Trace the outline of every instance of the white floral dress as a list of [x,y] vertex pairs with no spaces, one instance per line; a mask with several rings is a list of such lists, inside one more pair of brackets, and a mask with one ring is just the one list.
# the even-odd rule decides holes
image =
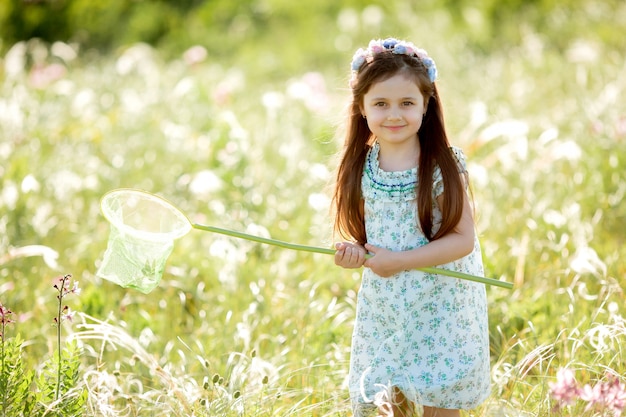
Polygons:
[[[365,267],[358,296],[356,320],[352,339],[349,384],[355,415],[364,415],[377,394],[391,386],[399,387],[409,399],[417,404],[450,409],[471,409],[480,404],[490,393],[489,343],[486,294],[484,284],[413,270],[403,271],[389,278],[382,278]],[[365,203],[365,220],[368,243],[391,250],[402,251],[425,245],[428,241],[418,225],[415,188],[417,179],[417,169],[394,172],[383,171],[378,164],[379,145],[375,143],[368,154],[362,179],[362,192]],[[466,257],[439,267],[484,276],[479,242],[476,238],[474,251]],[[437,167],[433,176],[433,198],[444,192],[441,172]],[[466,171],[465,157],[459,148],[450,148],[458,160],[460,173]],[[433,208],[433,227],[436,231],[441,221],[441,213],[435,202]]]

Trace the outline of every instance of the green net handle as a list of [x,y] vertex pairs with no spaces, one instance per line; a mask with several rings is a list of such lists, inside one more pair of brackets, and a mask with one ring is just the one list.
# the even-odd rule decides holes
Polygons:
[[[197,224],[192,224],[192,228],[200,230],[212,232],[229,236],[271,245],[293,250],[333,255],[337,252],[334,249],[296,244],[273,239],[256,236],[244,233],[212,226]],[[513,284],[508,282],[485,277],[477,276],[456,271],[433,267],[417,268],[423,272],[444,275],[456,278],[482,283],[487,285],[491,285],[509,289],[513,289]]]

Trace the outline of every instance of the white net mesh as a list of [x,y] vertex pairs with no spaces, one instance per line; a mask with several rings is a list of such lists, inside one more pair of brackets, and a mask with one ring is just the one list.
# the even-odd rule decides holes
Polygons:
[[122,189],[106,193],[101,202],[102,212],[111,225],[111,230],[106,251],[96,275],[127,288],[133,288],[145,293],[152,291],[160,282],[165,266],[166,261],[173,249],[174,240],[188,233],[192,226],[186,216],[178,209],[162,198],[138,190]]

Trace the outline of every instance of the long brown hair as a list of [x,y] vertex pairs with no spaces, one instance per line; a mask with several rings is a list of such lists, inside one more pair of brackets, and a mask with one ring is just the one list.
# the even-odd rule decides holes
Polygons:
[[[442,108],[435,83],[430,81],[426,68],[419,58],[385,51],[375,55],[370,62],[362,66],[352,87],[352,101],[350,105],[344,146],[337,172],[333,201],[335,221],[334,230],[343,238],[350,239],[362,244],[367,242],[364,218],[363,202],[361,192],[361,182],[366,156],[375,139],[361,113],[364,96],[374,83],[380,82],[399,74],[404,75],[415,82],[427,102],[425,115],[417,136],[420,144],[420,154],[417,176],[420,180],[416,187],[419,224],[425,236],[431,241],[447,234],[455,228],[462,215],[464,192],[464,186],[460,177],[458,162],[451,152],[445,129]],[[442,213],[442,222],[437,232],[433,230],[433,214],[432,179],[437,166],[441,170],[444,187]]]

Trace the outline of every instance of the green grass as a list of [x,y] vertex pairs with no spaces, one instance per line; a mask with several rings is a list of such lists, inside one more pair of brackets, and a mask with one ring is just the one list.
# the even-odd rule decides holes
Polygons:
[[[307,84],[307,67],[276,82],[274,75],[210,60],[188,67],[182,60],[163,60],[158,52],[140,44],[110,56],[69,60],[61,78],[37,84],[33,68],[11,71],[11,58],[22,54],[15,48],[3,61],[0,83],[0,302],[13,311],[16,322],[7,327],[6,338],[22,335],[26,365],[32,369],[54,354],[55,277],[71,272],[84,291],[67,302],[80,314],[63,331],[83,347],[81,386],[88,388],[87,415],[349,416],[346,386],[350,339],[359,274],[335,268],[330,256],[289,251],[195,230],[177,241],[161,283],[150,295],[123,289],[95,276],[110,230],[99,210],[99,198],[108,190],[120,187],[142,188],[170,199],[194,221],[313,246],[331,246],[328,188],[340,144],[333,135],[348,97],[345,81],[351,52],[319,70],[326,87],[315,102],[295,94]],[[603,46],[591,37],[569,40],[569,52],[551,48],[539,34],[529,31],[521,44],[485,55],[463,47],[462,34],[440,31],[445,43],[427,36],[432,27],[412,28],[406,22],[398,28],[417,43],[424,38],[441,71],[440,87],[451,139],[468,154],[487,275],[516,283],[515,290],[488,288],[493,372],[493,396],[468,416],[552,415],[548,384],[562,366],[574,369],[581,383],[602,379],[607,370],[626,374],[624,307],[626,194],[626,84],[623,52]],[[55,62],[48,45],[26,43],[26,56],[49,55],[42,62]],[[58,258],[28,255],[28,245],[43,245],[29,253],[58,252]],[[574,55],[576,45],[591,46],[595,55]],[[583,415],[581,404],[563,411],[562,415]],[[434,14],[432,25],[446,25],[441,14]]]

